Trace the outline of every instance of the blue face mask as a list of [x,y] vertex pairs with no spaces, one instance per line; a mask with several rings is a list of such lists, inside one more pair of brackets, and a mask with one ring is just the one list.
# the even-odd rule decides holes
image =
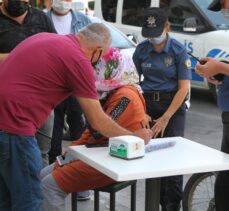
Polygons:
[[158,45],[162,43],[165,39],[166,37],[166,33],[161,33],[163,34],[157,37],[149,38],[148,37],[149,42],[153,45]]

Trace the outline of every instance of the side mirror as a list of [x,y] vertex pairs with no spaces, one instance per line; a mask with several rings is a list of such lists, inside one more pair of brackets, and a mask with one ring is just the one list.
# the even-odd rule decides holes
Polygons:
[[136,35],[134,34],[126,34],[126,35],[128,38],[130,40],[137,44],[138,43],[138,39]]
[[195,17],[188,17],[190,18],[186,18],[183,23],[183,31],[188,32],[196,32],[197,30],[197,25],[198,27],[197,22],[197,21]]

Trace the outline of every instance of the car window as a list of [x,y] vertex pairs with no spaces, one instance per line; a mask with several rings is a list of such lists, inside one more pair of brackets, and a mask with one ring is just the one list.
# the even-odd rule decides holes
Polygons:
[[195,8],[190,1],[179,0],[175,0],[165,1],[165,0],[160,3],[160,7],[165,10],[168,15],[169,21],[171,24],[171,29],[177,31],[183,31],[183,27],[185,26],[185,21],[189,19],[187,18],[193,18],[193,19],[196,24],[197,28],[196,32],[205,31],[207,30],[203,21],[203,19],[197,12]]
[[117,0],[103,0],[101,1],[102,5],[102,13],[104,20],[111,22],[115,22],[116,20],[117,4]]
[[109,29],[111,33],[112,39],[112,47],[116,47],[121,49],[128,48],[134,48],[135,46],[135,44],[134,44],[128,39],[126,35],[125,35],[117,29],[110,24],[95,17],[90,17],[90,20],[95,23],[96,22],[101,22],[105,24]]
[[72,9],[75,10],[80,11],[84,11],[84,7],[85,8],[84,2],[73,2],[72,5]]
[[79,11],[87,15],[89,15],[93,16],[94,14],[94,0],[90,1],[80,0],[76,0],[72,1],[72,9],[78,11]]
[[143,15],[144,9],[150,6],[150,0],[124,0],[123,3],[122,21],[123,24],[131,25],[136,26],[142,26],[143,24]]
[[229,29],[229,24],[228,20],[225,19],[220,11],[218,12],[214,12],[207,9],[208,5],[213,1],[211,0],[194,0],[194,2],[198,5],[201,10],[202,13],[205,14],[214,25],[217,29],[221,29],[226,30],[224,29]]

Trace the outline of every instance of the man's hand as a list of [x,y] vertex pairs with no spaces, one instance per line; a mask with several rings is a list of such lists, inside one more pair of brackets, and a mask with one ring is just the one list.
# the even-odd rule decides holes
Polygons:
[[213,78],[207,78],[208,82],[209,82],[217,86],[218,85],[222,84],[222,81],[219,81]]
[[133,133],[134,136],[137,136],[143,139],[144,139],[146,145],[148,143],[152,137],[152,133],[151,129],[141,128],[143,129],[140,129],[134,132]]
[[196,65],[195,72],[201,76],[206,78],[210,78],[219,73],[220,73],[221,69],[222,62],[219,61],[215,59],[206,57],[207,58],[201,58],[200,61],[206,64],[201,64],[199,63]]

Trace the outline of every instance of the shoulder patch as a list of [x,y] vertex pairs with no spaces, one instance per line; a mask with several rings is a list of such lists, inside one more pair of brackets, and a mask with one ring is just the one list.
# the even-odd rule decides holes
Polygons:
[[185,62],[185,67],[189,69],[190,67],[191,69],[191,63],[190,59],[187,59]]

